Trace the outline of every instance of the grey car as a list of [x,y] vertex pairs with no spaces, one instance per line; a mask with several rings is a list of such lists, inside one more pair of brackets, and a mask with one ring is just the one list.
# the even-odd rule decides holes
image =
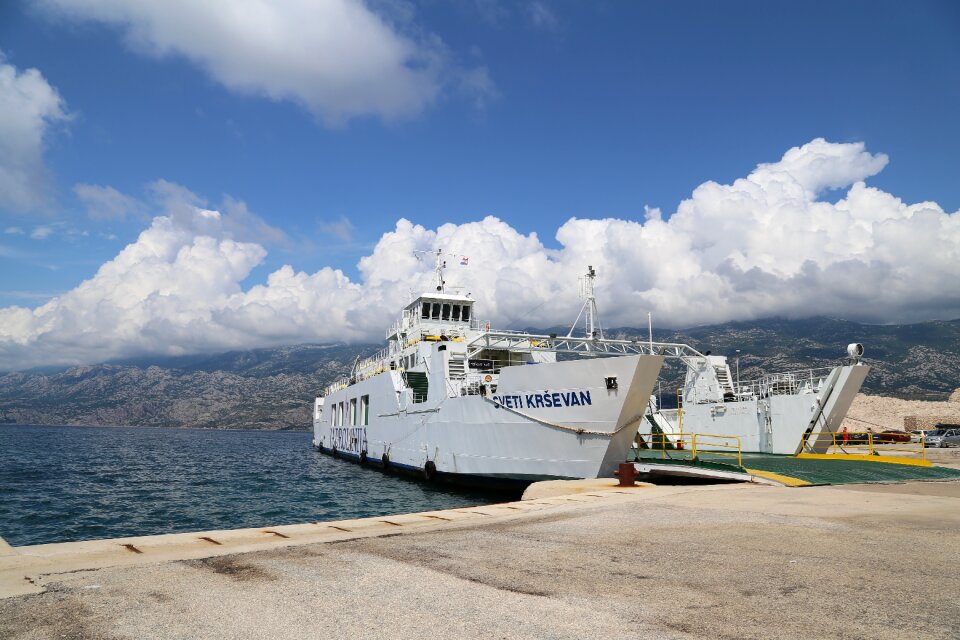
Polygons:
[[925,447],[936,447],[940,448],[954,446],[960,446],[960,430],[956,429],[937,429],[927,434],[925,441]]

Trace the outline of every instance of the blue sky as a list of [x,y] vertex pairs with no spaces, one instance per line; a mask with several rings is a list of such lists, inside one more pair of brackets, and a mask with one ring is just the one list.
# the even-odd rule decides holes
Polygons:
[[[960,4],[953,2],[504,2],[476,0],[366,3],[365,10],[439,60],[433,95],[402,113],[329,115],[329,108],[295,97],[270,97],[262,87],[236,88],[190,52],[190,45],[140,44],[129,26],[140,18],[121,9],[123,2],[98,0],[99,12],[77,9],[73,0],[53,0],[38,4],[13,1],[0,4],[0,50],[17,73],[35,68],[60,97],[67,115],[45,127],[42,163],[49,200],[41,209],[0,204],[0,283],[0,306],[37,306],[50,295],[71,290],[132,241],[161,210],[146,187],[158,179],[176,183],[205,199],[209,208],[221,208],[225,195],[240,201],[289,240],[267,244],[268,254],[242,281],[247,288],[286,263],[309,274],[329,264],[357,280],[356,264],[402,216],[429,229],[495,216],[522,234],[536,233],[547,249],[557,249],[556,231],[569,217],[644,220],[644,206],[659,207],[667,217],[703,182],[731,183],[764,162],[776,162],[789,149],[820,137],[835,143],[863,142],[869,152],[886,154],[890,162],[867,183],[910,203],[934,201],[948,213],[960,208]],[[122,219],[92,220],[73,189],[77,183],[110,187],[144,204]],[[828,201],[843,197],[845,188],[819,196]]]

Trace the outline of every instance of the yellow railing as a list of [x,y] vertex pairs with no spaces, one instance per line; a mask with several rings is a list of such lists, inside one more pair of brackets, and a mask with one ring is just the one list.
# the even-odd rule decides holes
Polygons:
[[670,452],[681,454],[689,453],[690,459],[695,460],[702,454],[713,456],[731,457],[736,459],[737,466],[742,467],[742,451],[739,437],[730,435],[691,433],[675,433],[671,434],[657,433],[637,433],[638,437],[647,450],[659,451],[664,458],[671,458]]
[[893,452],[900,452],[919,453],[921,460],[926,461],[925,437],[921,435],[918,441],[890,441],[870,432],[821,432],[817,434],[805,434],[801,442],[801,454],[813,454],[881,456]]
[[698,456],[698,450],[704,451],[712,456],[720,456],[736,458],[737,466],[742,467],[742,454],[740,440],[739,436],[693,433],[691,439],[691,454],[695,460]]
[[[689,434],[684,434],[680,433],[674,434],[654,433],[638,433],[637,437],[643,445],[644,449],[661,452],[663,458],[669,458],[668,451],[684,452],[685,440]],[[689,438],[685,441],[689,444]]]

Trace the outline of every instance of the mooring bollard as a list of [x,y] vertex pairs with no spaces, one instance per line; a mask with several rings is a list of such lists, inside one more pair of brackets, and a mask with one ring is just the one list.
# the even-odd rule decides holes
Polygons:
[[619,479],[619,486],[624,487],[629,487],[636,486],[635,479],[637,474],[636,469],[633,463],[620,463],[618,469],[614,473]]

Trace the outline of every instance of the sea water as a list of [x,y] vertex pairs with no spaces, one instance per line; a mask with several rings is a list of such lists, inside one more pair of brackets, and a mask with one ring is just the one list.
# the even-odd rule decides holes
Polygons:
[[310,447],[311,433],[300,432],[173,429],[145,427],[83,427],[0,425],[0,536],[14,546],[67,541],[217,529],[244,528],[363,517],[461,507],[504,501],[504,494],[454,489],[382,472],[317,453]]

